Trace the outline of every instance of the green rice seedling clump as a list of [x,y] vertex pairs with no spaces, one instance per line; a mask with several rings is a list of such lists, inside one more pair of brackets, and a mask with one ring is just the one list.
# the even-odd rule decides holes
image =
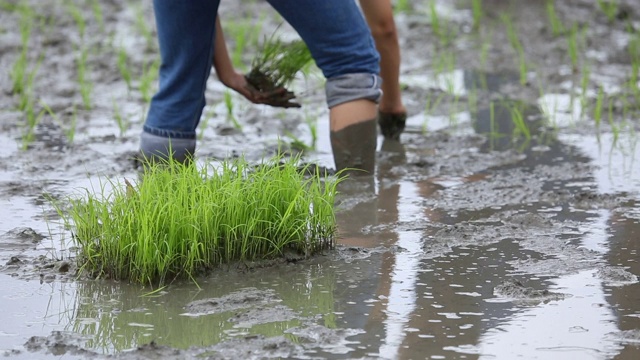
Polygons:
[[264,42],[258,55],[252,63],[252,67],[250,71],[247,75],[247,81],[258,90],[265,92],[271,91],[280,88],[289,86],[299,72],[311,63],[313,59],[310,52],[305,43],[301,41],[285,42],[280,39],[275,37],[271,37]]
[[[86,191],[86,198],[75,200],[64,218],[72,230],[79,252],[77,257],[81,271],[94,277],[109,278],[149,284],[164,284],[178,278],[191,278],[230,262],[277,259],[293,253],[304,258],[333,247],[336,228],[334,202],[339,177],[325,178],[319,171],[311,172],[308,165],[300,168],[298,158],[286,159],[276,157],[254,167],[242,159],[226,161],[220,164],[186,165],[171,161],[165,164],[147,164],[139,184],[107,182],[97,194]],[[114,187],[107,194],[108,185]]]

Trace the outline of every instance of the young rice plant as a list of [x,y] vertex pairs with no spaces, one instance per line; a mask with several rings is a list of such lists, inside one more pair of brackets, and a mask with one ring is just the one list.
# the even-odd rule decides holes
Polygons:
[[277,258],[291,252],[309,256],[333,246],[336,225],[333,205],[339,178],[325,178],[316,171],[310,177],[305,175],[308,165],[301,170],[297,158],[285,159],[276,157],[255,166],[242,159],[225,161],[218,165],[208,163],[202,166],[184,165],[171,160],[162,164],[147,164],[141,181],[135,187],[125,179],[124,184],[112,182],[103,183],[100,192],[95,194],[87,190],[84,199],[73,200],[69,212],[59,211],[65,222],[72,229],[74,241],[79,249],[78,260],[81,271],[97,277],[127,280],[140,283],[163,284],[180,277],[193,279],[199,274],[225,263]]

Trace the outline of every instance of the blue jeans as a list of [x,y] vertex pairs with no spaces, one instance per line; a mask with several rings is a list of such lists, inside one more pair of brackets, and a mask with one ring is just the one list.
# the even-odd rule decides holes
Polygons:
[[[159,76],[159,90],[152,99],[146,121],[143,128],[144,132],[157,136],[180,139],[195,139],[196,131],[205,103],[205,89],[212,65],[215,31],[215,20],[220,0],[154,0],[153,4],[157,26],[160,51],[162,61]],[[299,34],[307,45],[317,65],[321,69],[329,84],[335,79],[337,86],[327,86],[329,106],[358,99],[369,99],[376,100],[379,95],[379,57],[368,27],[354,0],[267,0]]]

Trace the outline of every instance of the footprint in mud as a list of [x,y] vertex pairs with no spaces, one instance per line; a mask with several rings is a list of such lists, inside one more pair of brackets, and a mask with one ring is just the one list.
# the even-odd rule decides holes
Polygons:
[[547,290],[539,290],[531,287],[527,287],[519,281],[510,279],[504,281],[499,285],[494,288],[494,295],[512,299],[515,301],[528,302],[545,302],[557,300],[562,300],[568,295],[564,294],[551,292]]
[[629,272],[622,267],[612,266],[605,266],[598,269],[596,276],[601,279],[609,286],[622,286],[636,283],[639,281],[638,276]]

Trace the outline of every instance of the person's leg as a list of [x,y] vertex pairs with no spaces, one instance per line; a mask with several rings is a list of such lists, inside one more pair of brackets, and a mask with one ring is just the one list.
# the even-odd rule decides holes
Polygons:
[[374,170],[376,142],[376,104],[380,96],[379,59],[370,31],[359,9],[353,0],[270,0],[269,3],[295,28],[307,45],[316,63],[327,79],[326,89],[328,105],[330,109],[330,125],[332,149],[337,170],[351,168],[360,169],[354,174],[372,174]]
[[215,19],[220,0],[191,0],[187,1],[165,0],[154,0],[153,4],[158,33],[158,38],[162,63],[159,72],[159,89],[152,99],[140,141],[140,151],[142,156],[148,159],[166,159],[172,155],[178,161],[187,161],[195,151],[196,139],[196,131],[205,103],[204,93],[211,66],[215,27]]
[[374,38],[377,50],[380,54],[380,74],[383,80],[382,87],[383,94],[379,104],[378,122],[384,137],[398,140],[405,126],[406,118],[406,110],[402,102],[399,78],[401,57],[397,31],[393,15],[391,0],[360,0],[360,4]]

